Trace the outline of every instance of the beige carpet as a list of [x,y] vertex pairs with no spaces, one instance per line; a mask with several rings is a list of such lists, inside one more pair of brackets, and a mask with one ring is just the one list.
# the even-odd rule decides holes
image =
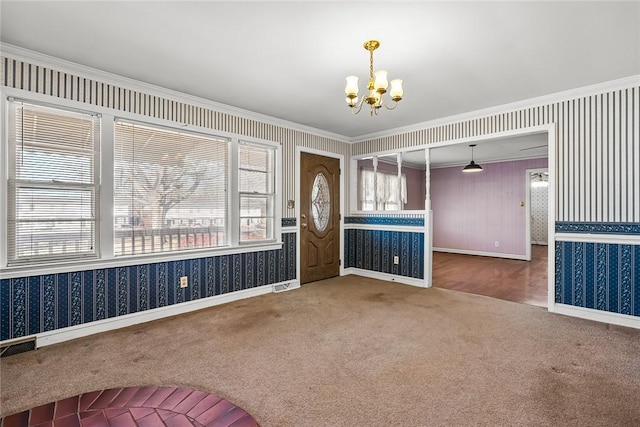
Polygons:
[[199,389],[215,393],[247,410],[263,426],[447,426],[451,425],[622,426],[640,425],[640,331],[550,314],[544,309],[441,289],[426,289],[352,276],[305,285],[298,290],[264,296],[57,345],[1,359],[1,414],[5,416],[28,408],[92,390],[139,385],[161,385]]

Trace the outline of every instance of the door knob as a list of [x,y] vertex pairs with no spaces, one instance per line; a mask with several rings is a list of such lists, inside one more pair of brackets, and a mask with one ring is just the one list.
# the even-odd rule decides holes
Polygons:
[[305,222],[303,223],[301,223],[301,227],[304,228],[308,227],[307,226],[307,223]]

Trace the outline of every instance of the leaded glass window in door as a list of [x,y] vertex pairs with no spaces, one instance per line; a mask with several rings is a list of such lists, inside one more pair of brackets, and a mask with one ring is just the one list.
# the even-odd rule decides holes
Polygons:
[[324,231],[327,227],[329,220],[331,206],[330,199],[330,189],[325,175],[320,171],[316,176],[313,183],[311,196],[312,214],[315,227],[319,231]]

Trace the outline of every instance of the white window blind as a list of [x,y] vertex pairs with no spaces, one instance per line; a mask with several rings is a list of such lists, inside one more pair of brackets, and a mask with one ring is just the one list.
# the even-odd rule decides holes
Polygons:
[[239,182],[240,204],[240,242],[274,239],[275,217],[275,149],[266,145],[248,144],[239,144]]
[[229,141],[224,138],[122,121],[117,121],[115,125],[114,180],[114,252],[116,256],[216,247],[228,244],[227,218],[228,214],[228,199],[227,186],[229,171]]
[[9,263],[50,261],[61,258],[68,259],[97,255],[98,239],[97,231],[98,193],[98,171],[96,167],[99,163],[100,118],[96,115],[41,106],[13,100],[9,102],[9,152],[10,158],[8,188],[8,236],[7,243]]

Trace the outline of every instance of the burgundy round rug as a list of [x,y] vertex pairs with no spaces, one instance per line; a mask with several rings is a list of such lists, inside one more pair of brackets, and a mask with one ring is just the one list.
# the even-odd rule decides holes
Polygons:
[[140,427],[163,426],[179,427],[204,426],[227,427],[255,427],[259,426],[253,417],[241,408],[219,396],[200,391],[171,387],[144,386],[111,389],[86,393],[40,406],[0,419],[1,427],[29,427],[33,426],[50,427]]

